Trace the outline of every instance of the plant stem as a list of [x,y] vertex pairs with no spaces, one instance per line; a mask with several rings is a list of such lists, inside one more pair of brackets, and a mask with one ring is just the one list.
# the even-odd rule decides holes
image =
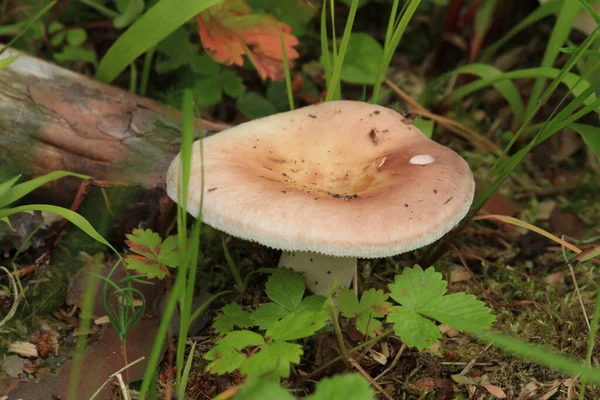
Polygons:
[[[354,347],[347,350],[347,357],[358,351],[372,344],[377,342],[383,338],[393,333],[395,329],[391,328],[382,333],[381,335],[364,342]],[[318,375],[324,371],[332,365],[343,359],[341,355],[331,360],[322,366],[318,368],[306,376],[306,379],[311,379]]]
[[347,350],[344,341],[343,333],[339,324],[338,318],[335,306],[332,297],[329,297],[328,301],[329,303],[330,312],[336,335],[341,353],[341,356],[345,363],[349,362]]
[[[591,362],[593,351],[595,339],[597,333],[599,328],[600,310],[600,290],[598,290],[596,294],[596,302],[594,312],[591,323],[591,332],[590,332],[588,345],[586,357],[586,364],[591,367]],[[583,377],[581,382],[581,386],[579,394],[579,400],[584,400],[587,382],[587,378]]]
[[151,68],[152,64],[152,59],[155,52],[156,46],[155,46],[148,50],[145,55],[141,78],[140,82],[140,86],[139,95],[145,95],[147,91],[148,82]]
[[104,15],[105,17],[113,19],[119,16],[119,13],[108,8],[101,4],[94,2],[96,1],[90,0],[79,0],[79,2],[88,6],[95,9],[97,11]]

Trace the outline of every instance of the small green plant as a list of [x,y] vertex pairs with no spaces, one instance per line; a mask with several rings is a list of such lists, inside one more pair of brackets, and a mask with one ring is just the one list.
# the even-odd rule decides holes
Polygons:
[[157,278],[162,279],[171,274],[168,268],[175,268],[179,266],[178,242],[176,236],[167,237],[164,242],[158,234],[149,229],[134,229],[131,234],[126,235],[127,239],[125,242],[133,254],[127,254],[124,259],[126,265],[128,269],[136,271],[136,273],[144,275],[149,279]]
[[54,60],[61,62],[74,61],[83,61],[91,63],[96,63],[97,59],[95,53],[83,47],[88,37],[87,32],[83,29],[79,28],[66,30],[64,26],[59,21],[53,21],[48,28],[48,32],[51,36],[50,42],[53,47],[61,50],[53,53]]
[[[301,275],[291,270],[281,268],[274,271],[269,278],[265,291],[272,303],[261,304],[252,314],[245,311],[237,304],[226,305],[215,319],[213,326],[217,332],[226,336],[216,342],[215,347],[205,354],[205,359],[211,361],[207,368],[211,372],[221,374],[237,370],[251,378],[259,377],[267,375],[275,378],[288,377],[291,363],[299,363],[303,350],[302,346],[292,341],[311,336],[323,328],[329,318],[328,310],[324,307],[326,298],[319,296],[309,296],[304,299],[305,283]],[[261,334],[248,330],[233,331],[234,326],[241,328],[255,326],[265,333]]]
[[[263,303],[252,314],[236,304],[226,305],[215,319],[213,326],[218,333],[224,335],[204,357],[211,362],[206,369],[213,373],[222,374],[238,370],[250,379],[267,376],[279,378],[289,376],[290,363],[299,363],[303,350],[302,346],[292,341],[310,337],[325,327],[332,314],[329,309],[330,302],[321,296],[304,297],[305,285],[303,277],[294,271],[282,268],[274,271],[267,281],[265,292],[272,303]],[[390,293],[372,289],[365,291],[359,301],[355,293],[348,289],[342,289],[336,299],[342,316],[353,320],[358,330],[365,334],[382,337],[385,333],[382,328],[384,323],[393,324],[393,330],[407,345],[421,350],[431,346],[441,337],[437,325],[427,317],[447,324],[457,329],[473,332],[481,331],[490,327],[495,318],[483,302],[476,300],[474,296],[461,293],[445,295],[447,283],[442,279],[442,275],[431,268],[424,270],[418,266],[406,268],[401,275],[397,275],[394,283],[389,285]],[[245,329],[251,326],[258,327],[262,334]],[[387,297],[396,301],[399,305],[392,306]],[[233,330],[235,326],[244,330]]]
[[[315,391],[312,395],[305,397],[306,400],[375,400],[375,392],[364,378],[357,374],[346,374],[322,379],[316,384]],[[257,379],[251,379],[242,386],[234,397],[234,400],[251,400],[260,399],[294,400],[297,398],[288,392],[288,390],[281,387],[278,383],[271,380]]]
[[388,314],[391,303],[387,301],[389,295],[382,290],[370,289],[363,292],[359,301],[358,297],[355,292],[347,288],[342,288],[337,299],[340,311],[344,317],[354,320],[357,329],[364,334],[373,337],[382,334],[382,323],[380,319]]

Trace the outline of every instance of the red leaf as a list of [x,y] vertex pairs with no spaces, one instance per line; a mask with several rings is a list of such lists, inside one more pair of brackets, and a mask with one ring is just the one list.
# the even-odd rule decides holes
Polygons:
[[251,9],[244,0],[226,0],[222,3],[212,7],[197,16],[200,37],[205,51],[215,60],[226,65],[243,65],[243,55],[247,55],[263,80],[270,78],[274,80],[284,79],[283,55],[280,37],[281,30],[288,60],[294,60],[300,56],[294,47],[298,44],[297,38],[291,34],[291,27],[266,14],[254,14]]

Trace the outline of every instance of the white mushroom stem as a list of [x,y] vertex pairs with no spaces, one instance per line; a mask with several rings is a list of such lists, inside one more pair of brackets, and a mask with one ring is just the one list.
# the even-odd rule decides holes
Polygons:
[[310,252],[293,252],[283,251],[278,266],[283,267],[290,268],[302,274],[305,278],[308,289],[316,295],[328,296],[329,291],[337,280],[338,287],[349,287],[357,267],[357,257],[341,257],[331,256]]

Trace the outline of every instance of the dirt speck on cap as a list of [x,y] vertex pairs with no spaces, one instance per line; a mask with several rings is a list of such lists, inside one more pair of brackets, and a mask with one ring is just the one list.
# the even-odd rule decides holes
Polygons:
[[379,140],[377,133],[375,128],[372,128],[369,132],[369,134],[368,134],[371,141],[376,145],[378,144]]

